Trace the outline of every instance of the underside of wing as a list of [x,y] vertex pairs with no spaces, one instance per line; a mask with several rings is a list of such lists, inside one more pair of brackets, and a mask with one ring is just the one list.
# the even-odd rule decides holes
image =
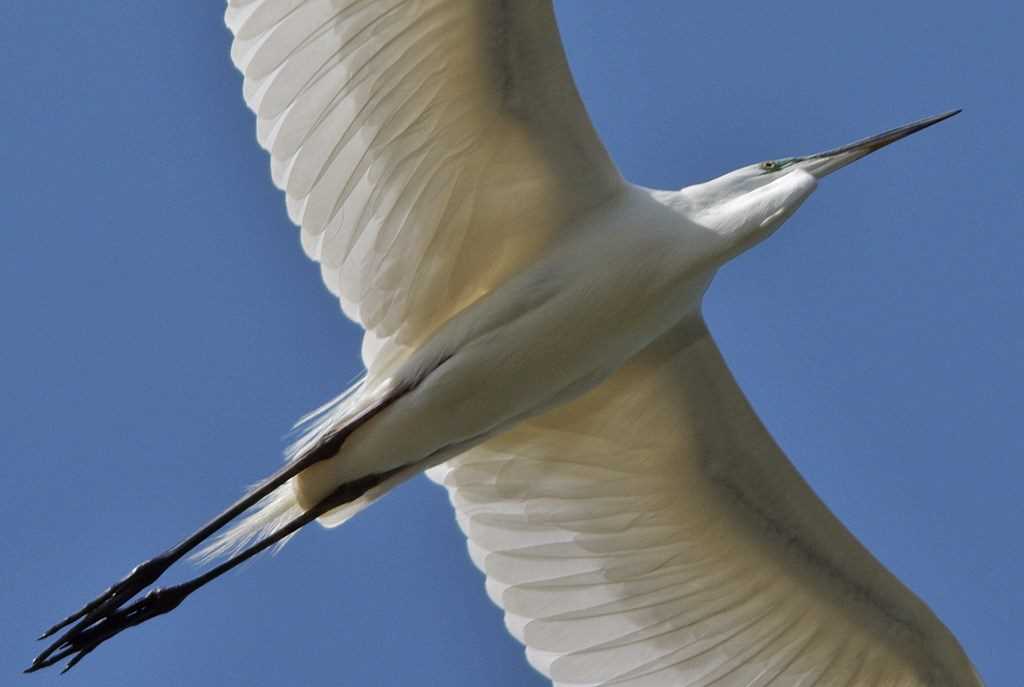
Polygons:
[[875,560],[820,502],[767,434],[734,382],[700,318],[695,316],[661,339],[600,386],[579,399],[524,423],[428,473],[447,487],[474,562],[486,574],[489,596],[504,609],[509,630],[525,644],[530,662],[558,685],[715,686],[895,685],[977,687],[981,684],[954,638],[929,609]]
[[593,130],[569,74],[549,0],[230,0],[225,20],[235,37],[231,56],[244,75],[245,100],[258,117],[258,142],[271,153],[273,182],[286,192],[289,215],[301,227],[302,247],[321,264],[325,284],[340,299],[344,313],[367,328],[363,359],[369,367],[422,340],[433,328],[490,290],[538,254],[561,227],[622,188],[620,178]]

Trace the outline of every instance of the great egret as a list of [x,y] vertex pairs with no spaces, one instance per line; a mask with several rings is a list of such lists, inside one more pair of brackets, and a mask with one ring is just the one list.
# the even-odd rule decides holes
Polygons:
[[[399,482],[425,469],[448,487],[477,563],[533,664],[559,684],[877,684],[980,685],[954,638],[926,607],[871,557],[813,495],[759,424],[728,374],[700,318],[700,299],[718,266],[776,230],[829,172],[955,113],[945,113],[826,153],[767,161],[678,192],[651,191],[622,182],[593,132],[571,83],[548,2],[426,2],[334,0],[232,0],[226,19],[236,37],[233,56],[246,77],[246,99],[259,117],[259,140],[272,154],[275,182],[287,192],[290,214],[302,227],[303,246],[323,267],[325,281],[349,315],[365,326],[366,379],[316,416],[285,469],[184,542],[145,564],[66,622],[76,624],[37,659],[32,668],[80,658],[123,629],[171,609],[202,584],[317,517],[336,525]],[[265,534],[260,543],[195,580],[127,603],[170,565],[262,498],[255,512],[213,545],[216,554]]]

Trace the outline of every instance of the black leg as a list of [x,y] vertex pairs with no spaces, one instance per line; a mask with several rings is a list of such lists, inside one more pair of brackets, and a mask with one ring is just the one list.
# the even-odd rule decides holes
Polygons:
[[[95,647],[85,648],[90,640],[97,645],[125,628],[170,610],[184,599],[184,595],[172,606],[167,606],[176,587],[155,591],[134,605],[118,610],[141,591],[155,582],[171,566],[224,526],[311,465],[335,456],[348,436],[388,405],[401,393],[396,393],[326,437],[305,455],[285,465],[253,491],[240,499],[178,544],[135,567],[128,575],[81,608],[44,632],[38,639],[46,639],[72,624],[65,633],[38,656],[26,672],[30,672],[52,664],[67,655],[66,648],[79,645],[70,667]],[[274,542],[264,544],[265,539],[206,574],[214,573],[233,561],[240,562]],[[292,528],[292,532],[319,515],[314,515]],[[285,529],[316,510],[315,508],[290,523]],[[339,492],[351,485],[360,484],[361,479],[339,488]],[[316,507],[333,497],[337,491]],[[162,592],[152,599],[155,592]]]
[[[341,486],[312,508],[293,519],[280,529],[203,574],[181,584],[152,590],[142,598],[125,607],[109,606],[115,601],[106,601],[92,611],[88,611],[85,618],[65,633],[37,656],[25,672],[30,673],[53,665],[70,656],[70,660],[62,672],[67,671],[98,646],[126,629],[173,610],[195,591],[267,548],[287,537],[325,513],[353,501],[405,468],[401,467],[384,473],[367,476]],[[108,604],[101,614],[103,604]]]

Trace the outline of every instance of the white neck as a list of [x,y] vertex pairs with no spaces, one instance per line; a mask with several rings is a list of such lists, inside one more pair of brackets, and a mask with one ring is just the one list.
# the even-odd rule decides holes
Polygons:
[[805,171],[797,169],[775,177],[768,177],[752,172],[750,168],[744,168],[707,182],[686,187],[677,192],[657,192],[657,199],[694,222],[725,238],[729,246],[727,259],[734,257],[764,239],[780,227],[818,186],[815,177]]

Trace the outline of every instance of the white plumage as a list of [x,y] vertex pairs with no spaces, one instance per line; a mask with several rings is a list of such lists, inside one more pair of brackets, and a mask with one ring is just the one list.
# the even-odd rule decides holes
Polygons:
[[[628,226],[615,225],[617,242],[643,241],[651,199],[697,220],[720,243],[704,242],[692,225],[685,298],[660,330],[650,326],[590,370],[589,391],[560,405],[531,395],[525,419],[493,419],[470,449],[430,470],[430,477],[447,487],[474,562],[487,576],[487,589],[535,667],[560,685],[980,685],[956,641],[927,608],[867,553],[812,493],[762,427],[735,385],[699,317],[699,297],[718,264],[781,224],[815,184],[796,176],[789,187],[756,196],[761,184],[749,174],[717,187],[629,201]],[[548,296],[534,293],[553,279],[571,289],[564,273],[508,286],[554,253],[600,254],[582,234],[607,232],[609,208],[630,195],[597,139],[571,82],[548,2],[231,0],[226,19],[235,36],[232,57],[245,76],[245,100],[258,116],[258,141],[271,153],[274,182],[287,193],[289,215],[302,229],[302,244],[349,317],[366,327],[363,355],[369,377],[353,395],[323,415],[307,444],[364,410],[408,380],[429,380],[433,363],[475,339],[451,321],[459,313],[471,323],[493,317],[506,293],[541,311]],[[308,482],[326,486],[416,458],[414,473],[448,455],[442,445],[381,457],[382,442],[371,440],[365,465],[352,445]],[[524,347],[545,348],[546,362],[512,367],[500,358],[488,364],[534,375],[565,363],[535,327],[532,338],[511,339]],[[438,394],[425,394],[423,405],[391,425],[409,430],[454,410]],[[575,308],[643,307],[623,283],[619,297],[593,288],[575,301]],[[496,384],[502,373],[494,368],[466,376],[476,384]],[[321,521],[337,525],[369,501],[364,499]],[[649,254],[631,266],[633,280],[651,267]],[[544,334],[573,336],[565,322]],[[588,269],[615,269],[581,256]],[[555,263],[556,270],[571,271],[571,258]],[[292,492],[277,495],[297,510]],[[268,525],[258,512],[251,524]]]
[[274,183],[286,192],[290,218],[302,227],[302,246],[321,266],[325,284],[339,299],[346,314],[366,328],[364,360],[371,371],[395,359],[378,351],[417,343],[429,331],[532,260],[565,222],[619,189],[620,179],[593,131],[572,85],[549,6],[527,0],[502,11],[501,3],[313,0],[298,2],[232,0],[225,19],[235,36],[231,57],[245,76],[245,100],[257,115],[258,142],[271,153]]
[[924,685],[931,665],[961,654],[954,641],[927,608],[876,562],[814,496],[771,439],[741,396],[699,317],[684,322],[589,395],[528,422],[432,471],[431,476],[447,486],[474,563],[486,573],[489,596],[506,611],[507,628],[525,645],[532,664],[559,684],[698,685]]

